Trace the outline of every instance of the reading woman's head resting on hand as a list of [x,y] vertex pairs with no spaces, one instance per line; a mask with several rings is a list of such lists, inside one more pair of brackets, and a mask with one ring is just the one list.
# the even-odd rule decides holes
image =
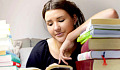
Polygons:
[[[74,2],[72,2],[65,0],[51,0],[47,2],[44,6],[42,13],[42,15],[45,21],[47,20],[44,18],[48,17],[46,16],[46,12],[50,11],[51,10],[59,10],[60,9],[65,11],[69,16],[75,20],[76,19],[75,23],[74,21],[75,28],[82,24],[83,22],[84,24],[85,19],[83,14],[79,8],[78,8]],[[60,13],[60,11],[56,12],[59,13]],[[54,15],[56,14],[55,12]]]
[[[59,55],[58,57],[59,54],[59,50],[62,44],[65,40],[68,34],[78,27],[80,25],[83,23],[84,23],[85,19],[83,14],[79,8],[78,8],[74,2],[72,2],[65,0],[51,0],[47,2],[44,6],[42,13],[42,15],[47,25],[48,32],[49,32],[52,37],[52,38],[46,41],[48,41],[48,45],[50,40],[52,44],[53,42],[52,47],[52,48],[56,48],[57,51],[58,49],[57,55],[58,53],[58,55],[54,57],[57,58],[58,60]],[[70,57],[70,56],[72,53],[76,48],[77,47],[72,47],[74,48],[70,49],[68,53],[70,54],[64,55],[69,57]],[[54,52],[53,55],[53,57],[55,52],[56,53],[55,51],[51,51],[54,49],[51,50],[51,46],[50,48],[51,45],[49,45],[50,51],[53,52]],[[56,46],[53,46],[54,45]]]

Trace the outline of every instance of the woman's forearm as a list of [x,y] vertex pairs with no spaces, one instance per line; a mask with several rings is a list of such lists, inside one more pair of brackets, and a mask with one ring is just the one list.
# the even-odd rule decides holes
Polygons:
[[117,14],[116,10],[112,9],[106,9],[108,10],[104,10],[96,14],[90,18],[80,26],[76,29],[70,33],[68,35],[66,39],[71,40],[69,41],[74,41],[82,32],[86,30],[87,27],[89,22],[90,22],[91,19],[101,19],[99,18],[104,19],[115,18],[119,18],[118,14]]

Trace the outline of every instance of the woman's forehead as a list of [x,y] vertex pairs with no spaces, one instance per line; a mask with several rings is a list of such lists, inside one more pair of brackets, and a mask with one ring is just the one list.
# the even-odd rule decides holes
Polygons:
[[53,17],[54,18],[58,18],[62,16],[65,17],[70,15],[64,10],[62,9],[52,9],[54,10],[50,10],[45,13],[45,20],[47,20]]

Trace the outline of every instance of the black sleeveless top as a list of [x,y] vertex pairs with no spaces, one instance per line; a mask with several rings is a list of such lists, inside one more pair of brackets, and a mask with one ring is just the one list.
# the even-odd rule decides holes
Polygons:
[[[38,42],[34,48],[33,48],[29,57],[27,63],[26,67],[35,67],[39,68],[43,70],[45,70],[47,66],[48,67],[50,64],[57,63],[58,63],[59,60],[55,59],[50,53],[47,41],[45,40],[41,40],[43,41]],[[77,55],[80,54],[81,49],[81,45],[79,44],[78,44],[75,50],[70,57],[72,57],[72,60],[67,60],[68,64],[73,67],[74,70],[76,70],[75,60],[76,62],[77,60]],[[61,60],[61,64],[59,65],[65,65]]]

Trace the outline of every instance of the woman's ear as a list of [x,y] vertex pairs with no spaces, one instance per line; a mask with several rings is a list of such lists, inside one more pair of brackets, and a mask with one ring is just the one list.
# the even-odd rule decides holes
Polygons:
[[76,25],[77,19],[77,18],[76,14],[73,15],[74,25]]

